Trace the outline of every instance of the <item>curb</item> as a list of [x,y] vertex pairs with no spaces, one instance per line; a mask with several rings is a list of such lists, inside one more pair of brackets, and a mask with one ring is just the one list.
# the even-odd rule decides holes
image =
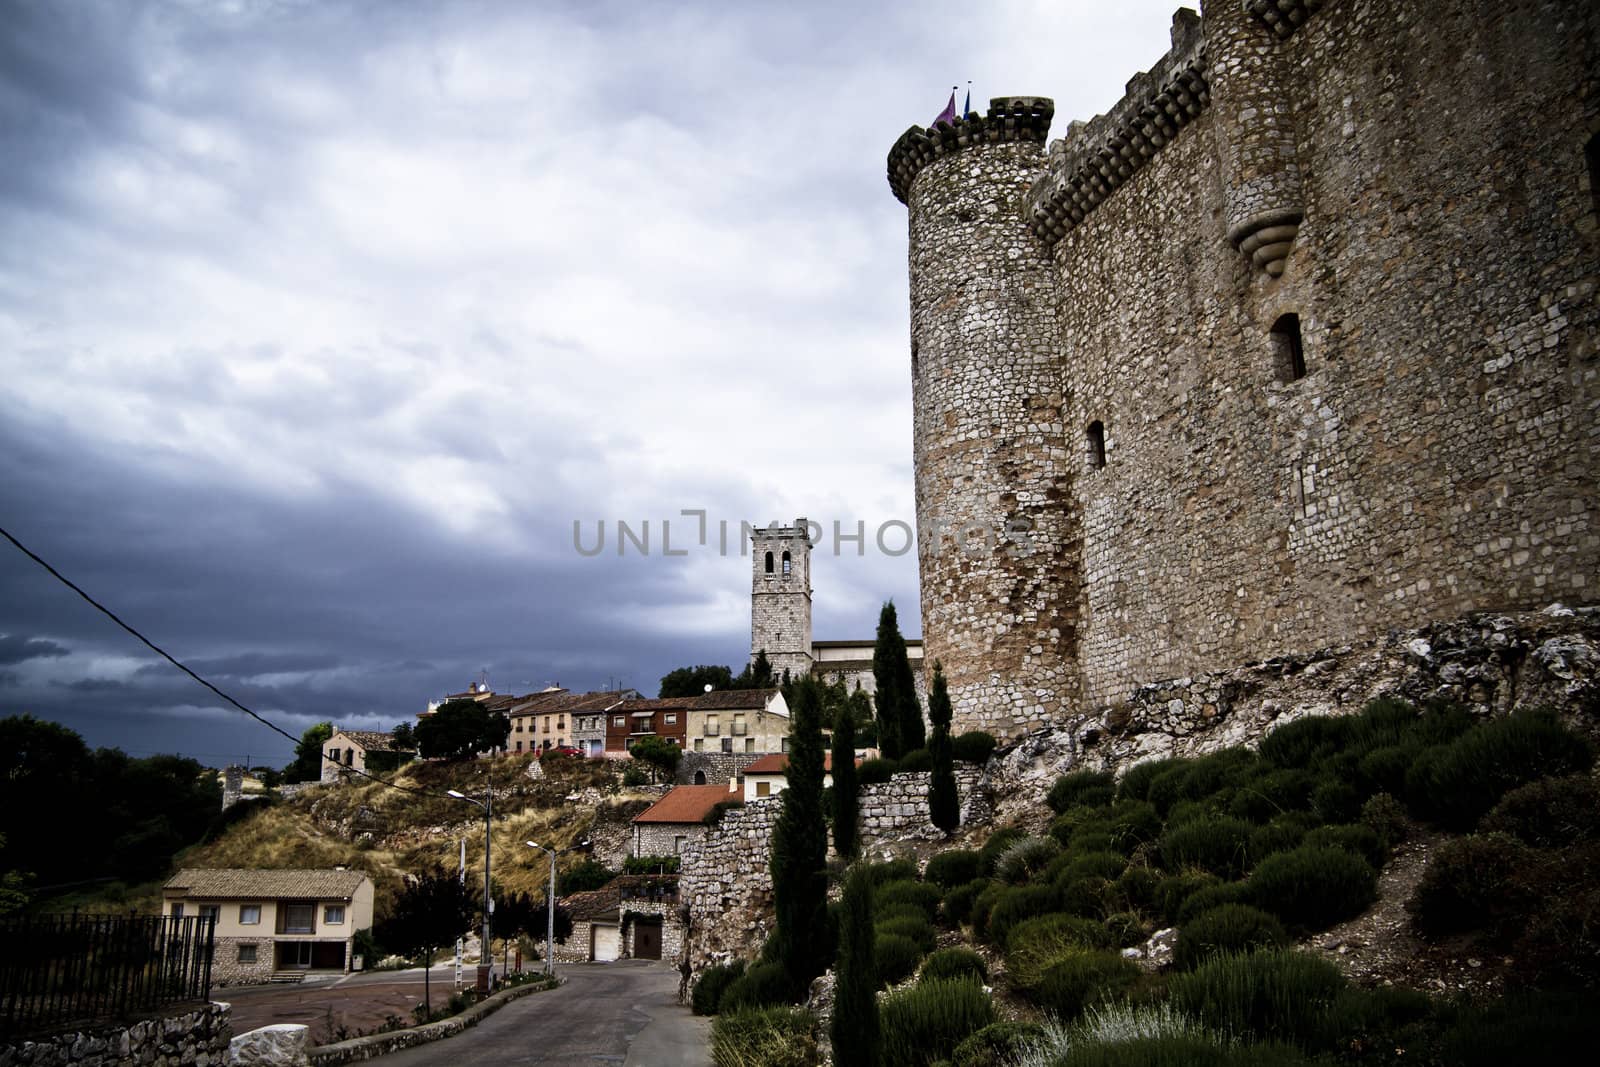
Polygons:
[[306,1049],[307,1063],[313,1067],[325,1067],[370,1059],[401,1049],[429,1043],[453,1036],[472,1026],[514,1000],[546,989],[544,985],[530,984],[497,993],[450,1018],[406,1029],[354,1038],[332,1044]]

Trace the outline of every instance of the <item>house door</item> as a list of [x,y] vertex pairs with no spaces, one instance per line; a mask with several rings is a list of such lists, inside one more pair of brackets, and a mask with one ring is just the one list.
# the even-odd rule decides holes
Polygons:
[[660,924],[634,923],[634,957],[639,959],[660,960],[662,948],[662,928]]
[[313,961],[313,943],[308,941],[297,941],[293,942],[279,942],[276,946],[276,965],[279,970],[294,969],[311,969]]
[[613,924],[594,923],[591,928],[591,959],[597,962],[617,961],[621,954],[621,945],[620,926]]

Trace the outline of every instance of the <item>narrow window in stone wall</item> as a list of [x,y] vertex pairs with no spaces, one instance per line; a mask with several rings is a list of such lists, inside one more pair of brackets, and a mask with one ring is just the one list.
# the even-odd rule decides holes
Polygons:
[[1106,463],[1106,456],[1105,433],[1103,423],[1097,420],[1090,423],[1087,429],[1088,460],[1091,467],[1095,469],[1103,468]]
[[790,552],[785,551],[782,555],[782,572],[783,576],[787,577],[791,575],[792,567]]
[[771,576],[774,572],[774,554],[770,551],[765,554],[765,573]]
[[1279,317],[1273,325],[1270,334],[1277,374],[1280,381],[1289,382],[1302,378],[1307,374],[1303,350],[1300,321],[1296,313],[1288,313]]

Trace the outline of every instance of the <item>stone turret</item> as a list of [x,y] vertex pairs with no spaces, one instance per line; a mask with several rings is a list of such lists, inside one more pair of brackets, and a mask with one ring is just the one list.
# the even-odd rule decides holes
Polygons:
[[812,588],[809,580],[810,526],[802,517],[794,527],[757,527],[752,533],[752,622],[751,659],[764,650],[776,676],[788,670],[793,678],[808,676],[812,666]]
[[1055,349],[1055,287],[1048,248],[1023,220],[1023,205],[1045,166],[1044,144],[1054,109],[1048,98],[994,98],[987,114],[905,132],[888,155],[889,181],[909,212],[916,503],[925,663],[942,662],[953,704],[955,728],[1014,734],[1061,712],[1064,696],[1076,692],[1076,519],[1071,510],[1061,412],[1064,385],[1060,355]]

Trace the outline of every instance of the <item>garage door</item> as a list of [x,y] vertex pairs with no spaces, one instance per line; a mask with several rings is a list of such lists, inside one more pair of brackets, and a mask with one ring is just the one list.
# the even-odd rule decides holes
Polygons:
[[591,958],[598,962],[609,962],[619,958],[621,951],[621,942],[620,927],[615,924],[603,924],[595,923],[591,929],[592,944],[591,949]]

